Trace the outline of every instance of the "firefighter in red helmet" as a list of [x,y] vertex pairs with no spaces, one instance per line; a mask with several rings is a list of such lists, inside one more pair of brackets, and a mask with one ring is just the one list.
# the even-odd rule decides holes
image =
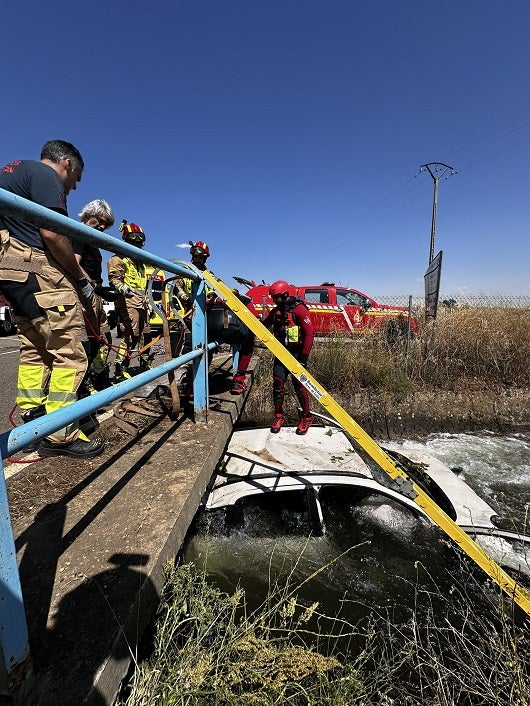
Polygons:
[[[203,241],[200,240],[195,242],[189,241],[190,246],[191,261],[194,266],[201,271],[206,270],[206,261],[210,254],[209,246]],[[192,295],[192,280],[188,278],[183,278],[177,282],[179,291],[179,295],[183,299],[183,303],[188,307],[191,307]],[[207,297],[214,294],[214,290],[207,286],[206,291]]]
[[[274,335],[302,365],[306,366],[313,343],[314,333],[308,310],[300,298],[289,295],[289,283],[284,280],[277,280],[269,286],[269,293],[275,305],[263,321],[264,326],[272,329]],[[273,364],[273,395],[275,416],[270,429],[272,433],[278,433],[284,423],[283,404],[285,393],[285,383],[289,374],[289,369],[276,357]],[[300,383],[296,377],[291,376],[292,381],[302,412],[295,432],[300,435],[306,434],[313,420],[310,410],[310,404],[309,395],[305,387]]]
[[[131,358],[131,351],[139,345],[143,339],[143,347],[148,346],[152,340],[152,334],[149,322],[149,309],[146,294],[147,280],[146,265],[139,259],[127,256],[114,255],[107,263],[109,283],[120,294],[116,300],[116,307],[123,329],[123,339],[118,349],[115,360],[115,382],[132,377],[128,371]],[[141,249],[145,243],[145,234],[142,228],[136,224],[123,220],[120,225],[120,230],[124,241]],[[144,353],[139,356],[139,365],[141,371],[151,368],[152,354]]]
[[[247,391],[246,376],[247,369],[253,354],[254,344],[254,337],[251,331],[233,315],[225,311],[225,306],[221,300],[217,298],[215,291],[206,284],[206,289],[208,320],[208,338],[223,343],[227,343],[239,346],[238,368],[233,377],[231,394],[238,395]],[[203,241],[189,241],[192,264],[201,271],[206,270],[206,261],[210,254],[209,246]],[[188,278],[183,278],[178,282],[179,290],[179,296],[186,308],[191,309],[192,305],[192,280]],[[191,367],[188,367],[184,383],[185,394],[189,396],[192,392]],[[183,352],[191,351],[191,335],[188,331],[184,339]],[[251,301],[237,293],[240,298],[253,313],[257,315]],[[223,328],[217,327],[219,311],[223,313]],[[209,352],[209,364],[213,356]]]

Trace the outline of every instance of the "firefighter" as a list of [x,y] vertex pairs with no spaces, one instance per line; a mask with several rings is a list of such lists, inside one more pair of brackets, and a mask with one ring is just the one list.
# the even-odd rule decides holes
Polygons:
[[[88,342],[82,309],[91,310],[95,291],[76,260],[70,239],[63,235],[3,214],[0,218],[0,291],[9,299],[15,312],[19,337],[21,342],[16,403],[23,413],[24,422],[66,407],[77,400],[77,392],[88,366]],[[80,153],[71,143],[53,139],[43,145],[40,161],[18,160],[0,168],[0,188],[67,216],[66,197],[81,179],[84,163]],[[40,456],[65,456],[82,459],[95,457],[103,451],[105,441],[100,437],[89,440],[75,421],[39,442]]]
[[[237,359],[237,369],[233,377],[232,386],[230,392],[233,396],[242,394],[247,390],[246,373],[254,352],[255,337],[251,330],[240,321],[238,328],[241,336],[237,342],[239,349]],[[258,314],[250,297],[240,294],[238,290],[234,288],[233,293],[242,301],[252,314],[258,318]]]
[[[216,340],[220,343],[228,343],[239,346],[238,366],[233,378],[230,393],[236,396],[247,391],[246,372],[253,354],[254,346],[254,336],[248,328],[234,316],[232,321],[222,328],[214,328],[214,322],[217,318],[215,309],[226,309],[222,301],[217,299],[215,291],[206,284],[207,309],[210,313],[208,325],[208,335],[210,339]],[[206,261],[210,254],[209,246],[203,241],[189,241],[192,264],[201,271],[206,270]],[[184,278],[180,283],[181,291],[179,295],[185,308],[191,308],[192,302],[192,279]],[[253,314],[258,316],[254,306],[249,298],[239,294],[238,290],[232,290],[241,299]],[[191,350],[189,333],[184,351]],[[191,375],[187,375],[187,390],[191,388]],[[225,321],[231,318],[230,315],[224,317]],[[211,362],[211,354],[209,354],[209,362]]]
[[[132,351],[143,341],[144,348],[152,342],[152,335],[149,323],[149,308],[146,296],[147,277],[145,264],[141,260],[127,256],[114,255],[107,263],[109,284],[119,293],[116,299],[116,308],[123,330],[123,337],[115,358],[115,381],[120,381],[132,377],[128,371]],[[143,229],[136,224],[122,220],[119,229],[122,233],[122,240],[141,249],[145,243],[145,235]],[[139,366],[141,371],[151,368],[153,353],[141,353],[139,357]]]
[[[308,310],[301,299],[289,295],[289,283],[283,280],[277,280],[269,286],[269,294],[272,298],[275,306],[269,313],[262,322],[265,327],[272,328],[274,335],[305,368],[313,344],[314,333]],[[273,396],[275,417],[270,429],[271,433],[278,433],[284,423],[283,406],[285,394],[285,383],[290,370],[276,357],[273,364]],[[294,389],[302,411],[296,430],[296,434],[305,435],[314,420],[310,410],[309,395],[305,387],[300,383],[296,377],[291,376]]]
[[[84,390],[91,394],[108,386],[108,365],[107,361],[108,347],[102,345],[104,335],[108,345],[112,343],[111,333],[106,314],[103,308],[103,293],[109,300],[113,297],[112,290],[103,287],[102,268],[102,256],[98,247],[81,241],[74,241],[73,248],[79,265],[96,292],[93,308],[96,317],[92,319],[87,312],[87,329],[90,345],[90,362],[89,369],[83,383]],[[96,199],[86,204],[78,215],[81,222],[103,233],[114,224],[114,213],[107,201]]]
[[[189,330],[185,332],[183,341],[182,354],[192,351],[191,319],[191,311],[193,304],[192,290],[193,280],[189,278],[184,277],[176,280],[175,288],[183,306],[190,313],[184,318]],[[206,261],[210,254],[209,246],[203,241],[189,241],[190,248],[191,262],[198,270],[202,271],[206,270]],[[193,392],[192,375],[192,366],[188,364],[183,379],[184,394],[186,398],[190,398]],[[210,286],[206,285],[207,310],[211,305],[215,298],[215,292]],[[208,353],[208,364],[210,364],[213,358],[213,354],[210,350]]]
[[[201,271],[206,270],[206,261],[210,254],[209,246],[203,241],[196,241],[198,242],[189,241],[190,247],[191,262],[195,267]],[[188,278],[182,278],[181,280],[177,280],[180,298],[186,309],[190,309],[192,305],[192,280]],[[207,299],[211,299],[215,294],[214,290],[206,284],[206,295]]]

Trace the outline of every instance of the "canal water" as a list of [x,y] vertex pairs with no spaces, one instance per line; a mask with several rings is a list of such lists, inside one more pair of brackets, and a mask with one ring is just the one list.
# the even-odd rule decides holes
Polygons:
[[[373,613],[392,618],[394,623],[408,620],[412,611],[450,611],[452,596],[467,593],[474,580],[486,585],[481,571],[469,560],[458,553],[443,532],[401,506],[381,497],[348,490],[328,488],[321,496],[325,526],[323,536],[314,536],[299,495],[255,496],[245,500],[242,513],[223,510],[198,514],[185,545],[184,559],[204,568],[210,580],[222,589],[231,592],[238,586],[244,588],[249,609],[258,607],[269,591],[288,582],[302,603],[318,602],[321,613],[357,623]],[[406,444],[440,459],[456,471],[498,514],[497,524],[504,529],[530,532],[530,434],[499,437],[488,433],[477,434],[442,434]],[[496,602],[497,587],[491,586],[476,600]],[[383,442],[386,448],[402,451],[402,444]],[[521,582],[528,587],[528,578],[524,577]]]

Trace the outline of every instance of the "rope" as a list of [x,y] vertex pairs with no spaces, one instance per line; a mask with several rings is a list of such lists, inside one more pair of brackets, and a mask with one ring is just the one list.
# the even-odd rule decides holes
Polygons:
[[[28,464],[43,461],[45,457],[40,457],[36,459],[17,459],[13,457],[7,457],[7,461],[14,464]],[[14,415],[16,408],[17,410],[17,405],[15,404],[12,409],[8,416],[9,421],[14,429],[15,428],[20,425],[16,424],[14,420]]]

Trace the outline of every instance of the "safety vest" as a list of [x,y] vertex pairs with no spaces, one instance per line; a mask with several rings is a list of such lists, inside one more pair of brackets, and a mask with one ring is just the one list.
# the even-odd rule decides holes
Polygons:
[[294,310],[299,304],[303,304],[303,300],[297,297],[289,297],[283,310],[276,307],[273,328],[273,332],[276,338],[281,341],[287,346],[301,344],[302,342],[302,333],[295,314]]
[[147,286],[146,268],[144,263],[138,262],[126,257],[127,258],[123,258],[123,262],[125,270],[124,277],[124,284],[134,290],[145,291]]
[[[188,278],[182,278],[182,289],[184,293],[187,298],[191,299],[192,293],[192,289],[193,281]],[[215,290],[206,284],[205,287],[206,297],[215,294]]]

